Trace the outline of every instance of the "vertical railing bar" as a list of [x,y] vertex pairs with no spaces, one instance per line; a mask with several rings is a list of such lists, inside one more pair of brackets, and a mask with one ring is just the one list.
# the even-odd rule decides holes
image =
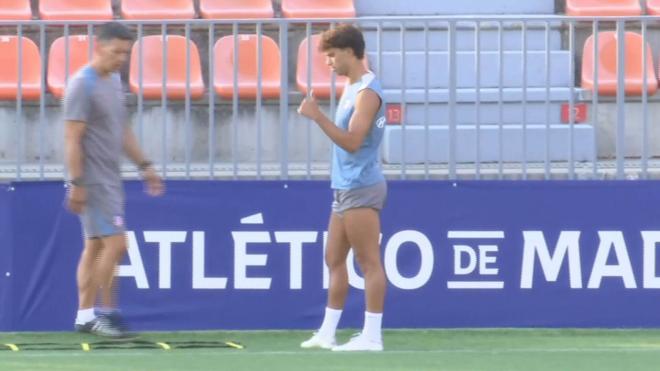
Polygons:
[[545,100],[545,129],[546,135],[545,135],[544,158],[544,169],[545,179],[547,180],[551,179],[550,146],[551,129],[550,124],[550,95],[551,77],[550,68],[551,70],[550,37],[550,24],[546,20],[545,27]]
[[215,179],[215,150],[216,142],[215,107],[215,91],[214,87],[215,75],[215,49],[214,51],[215,38],[214,23],[209,23],[208,30],[208,56],[209,70],[208,87],[209,133],[209,170],[210,180]]
[[191,86],[190,88],[191,80],[191,54],[190,23],[186,21],[185,25],[186,53],[185,57],[186,71],[185,104],[185,144],[186,178],[190,180],[191,150],[191,138],[192,134],[191,121]]
[[598,164],[597,131],[599,99],[599,81],[598,77],[599,71],[599,65],[598,61],[599,51],[599,20],[595,19],[593,26],[594,48],[592,57],[594,73],[593,77],[592,108],[592,125],[594,129],[593,146],[593,162],[592,173],[593,179],[598,179]]
[[382,21],[379,21],[377,25],[377,62],[376,60],[378,72],[380,76],[381,80],[384,76],[383,77],[382,64],[382,34],[383,32]]
[[475,74],[476,84],[475,119],[475,139],[476,161],[476,172],[475,176],[477,180],[481,179],[481,132],[481,76],[481,39],[480,24],[477,20],[475,23]]
[[[575,82],[570,83],[569,106],[569,178],[571,180],[575,179],[575,159],[574,144],[575,140],[574,136],[575,122],[575,116],[574,112],[575,108],[575,96],[574,92]],[[574,60],[575,56],[575,25],[573,21],[569,25],[569,70],[571,78],[572,82],[575,75],[575,64]]]
[[625,27],[625,23],[621,20],[616,20],[617,44],[617,87],[616,92],[617,114],[616,158],[617,179],[621,180],[625,178],[624,158],[625,158],[625,108],[624,104],[625,100]]
[[233,85],[232,108],[232,146],[233,178],[234,180],[238,179],[238,143],[239,139],[238,126],[238,100],[239,96],[238,85],[238,68],[240,61],[240,53],[239,49],[240,47],[238,31],[238,23],[234,22],[232,30],[233,34]]
[[[70,71],[69,62],[69,52],[70,48],[69,43],[69,25],[65,23],[63,28],[64,46],[65,59],[64,68],[64,74],[65,92],[68,85],[69,77],[69,69]],[[68,173],[67,162],[65,159],[63,169],[63,177]],[[91,53],[92,50],[88,50],[88,53]],[[89,48],[91,49],[91,44]],[[88,41],[91,43],[91,40]],[[89,26],[88,29],[89,32]]]
[[162,136],[162,141],[161,145],[162,153],[162,177],[167,178],[168,167],[167,148],[167,127],[168,123],[167,112],[167,86],[168,64],[168,48],[167,27],[167,23],[162,24],[161,35],[163,48],[162,55],[162,79],[161,92]]
[[137,29],[138,35],[138,92],[137,100],[138,108],[137,106],[138,114],[138,139],[141,147],[145,146],[144,145],[144,121],[143,117],[144,105],[144,88],[143,84],[144,66],[143,36],[144,32],[143,30],[143,26],[140,22]]
[[[524,20],[521,25],[522,59],[521,57],[522,64],[521,69],[522,77],[522,150],[523,156],[522,173],[522,179],[527,181],[528,173],[528,162],[527,157],[528,153],[527,128],[527,85],[528,81],[527,74],[527,49],[527,24]],[[549,133],[545,134],[549,136]]]
[[23,86],[22,82],[23,76],[23,28],[22,24],[18,24],[17,35],[18,33],[17,42],[18,63],[17,84],[17,102],[16,100],[17,108],[17,136],[18,134],[17,143],[17,168],[16,166],[17,177],[19,181],[22,179],[22,158],[24,151],[24,136],[23,117],[22,119],[23,111],[22,103],[23,97]]
[[45,155],[44,150],[45,115],[45,105],[46,83],[46,50],[45,27],[43,23],[41,23],[39,29],[40,65],[40,84],[39,107],[39,174],[40,180],[44,180],[45,175],[44,172],[44,159]]
[[263,54],[262,31],[262,23],[258,22],[256,26],[257,36],[257,93],[256,106],[257,144],[257,179],[260,180],[262,179],[262,118],[262,75],[263,63],[262,58]]
[[503,141],[503,79],[504,69],[503,65],[504,61],[503,26],[501,19],[498,23],[498,75],[498,178],[502,180],[504,176]]
[[551,175],[550,166],[550,85],[552,85],[550,70],[551,59],[550,56],[550,22],[546,21],[545,24],[545,94],[545,140],[543,152],[544,174],[546,180],[550,179]]
[[288,134],[289,126],[288,79],[288,59],[289,57],[287,52],[288,48],[288,23],[282,21],[279,28],[279,35],[280,47],[283,52],[281,54],[281,62],[280,71],[281,81],[280,104],[280,120],[282,127],[281,138],[282,142],[281,147],[281,155],[280,176],[282,180],[288,180],[289,176],[288,147],[289,139]]
[[642,175],[644,179],[648,179],[648,161],[649,151],[648,144],[649,146],[648,117],[648,94],[647,57],[648,53],[647,48],[647,25],[646,20],[642,20],[642,49],[643,47],[642,56],[643,56],[642,61],[643,84],[642,95],[643,119],[642,152]]
[[452,181],[456,179],[456,159],[457,139],[456,106],[457,101],[456,96],[457,81],[456,78],[457,67],[456,62],[457,55],[456,48],[456,25],[455,21],[450,21],[449,28],[449,101],[449,177]]
[[[308,22],[306,25],[305,32],[307,43],[306,60],[307,58],[307,69],[306,80],[307,96],[311,96],[312,84],[312,70],[313,66],[312,59],[312,36],[311,29],[312,25]],[[313,123],[311,120],[306,120],[309,121],[307,126],[306,124],[306,149],[307,153],[306,160],[306,178],[307,180],[311,179],[311,159],[312,155],[311,130]]]
[[424,95],[424,128],[425,132],[424,139],[424,175],[426,180],[430,180],[429,165],[429,156],[430,158],[429,149],[430,145],[429,130],[429,93],[430,71],[429,35],[429,25],[428,21],[425,21],[424,26],[425,63]]
[[405,100],[406,88],[406,77],[405,79],[406,63],[405,38],[405,26],[404,22],[401,22],[400,27],[400,36],[401,58],[400,68],[401,88],[400,95],[402,111],[401,128],[401,156],[400,179],[406,179],[406,125],[404,117],[406,110],[405,108],[406,104]]

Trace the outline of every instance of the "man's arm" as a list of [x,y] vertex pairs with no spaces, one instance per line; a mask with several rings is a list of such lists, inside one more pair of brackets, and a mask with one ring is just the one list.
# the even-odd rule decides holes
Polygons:
[[76,214],[82,212],[86,201],[86,192],[82,181],[83,171],[83,161],[82,140],[85,134],[86,128],[86,124],[81,121],[66,121],[65,126],[65,156],[70,178],[68,204],[69,209]]
[[160,177],[155,171],[152,166],[152,163],[146,159],[140,147],[133,131],[129,126],[124,131],[123,148],[126,155],[134,164],[136,164],[141,172],[143,178],[147,184],[147,193],[153,196],[160,196],[164,191],[164,186]]
[[139,167],[144,165],[148,163],[138,144],[137,139],[134,134],[132,129],[127,127],[124,131],[123,148],[125,153],[130,160]]
[[377,93],[370,89],[364,89],[357,94],[354,111],[349,124],[348,130],[344,130],[338,127],[319,109],[318,104],[312,94],[304,99],[299,109],[299,113],[315,121],[327,136],[337,145],[348,152],[353,153],[359,150],[370,130],[373,122],[381,104],[381,100]]

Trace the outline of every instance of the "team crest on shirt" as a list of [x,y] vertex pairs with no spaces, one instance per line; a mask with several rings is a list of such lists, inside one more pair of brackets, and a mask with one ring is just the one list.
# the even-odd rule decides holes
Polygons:
[[376,126],[379,128],[383,128],[385,125],[386,121],[386,117],[385,116],[381,116],[376,122]]
[[122,216],[115,216],[114,219],[114,225],[117,227],[122,227],[124,224],[124,220]]

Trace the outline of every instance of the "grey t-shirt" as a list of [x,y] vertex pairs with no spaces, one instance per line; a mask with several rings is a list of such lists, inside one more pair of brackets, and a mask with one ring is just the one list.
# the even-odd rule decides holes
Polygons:
[[83,179],[86,185],[102,184],[107,185],[121,185],[121,172],[120,167],[123,150],[123,137],[128,123],[123,91],[119,74],[113,74],[104,78],[100,77],[94,68],[88,65],[84,67],[72,77],[67,86],[64,101],[64,120],[85,122],[87,126],[82,142],[84,162]]

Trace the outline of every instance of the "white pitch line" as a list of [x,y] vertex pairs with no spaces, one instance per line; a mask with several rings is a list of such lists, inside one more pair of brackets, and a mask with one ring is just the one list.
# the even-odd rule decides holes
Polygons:
[[[247,354],[251,356],[266,355],[272,355],[321,356],[326,356],[330,354],[340,356],[367,354],[374,354],[367,352],[338,352],[309,350],[293,351],[258,351],[252,352],[248,350],[238,351],[222,351],[214,350],[203,351],[188,349],[173,350],[165,352],[155,348],[152,352],[138,351],[120,352],[109,350],[100,350],[88,352],[74,351],[52,351],[48,352],[30,351],[22,351],[11,355],[40,358],[53,357],[88,357],[92,356],[99,357],[134,356],[150,356],[157,353],[163,356],[180,354],[203,355],[211,355],[223,357],[230,356],[243,356]],[[427,354],[439,354],[466,353],[475,354],[479,353],[488,354],[525,353],[586,353],[619,352],[623,353],[632,352],[658,352],[660,345],[656,346],[645,345],[637,347],[633,346],[592,348],[503,348],[488,350],[464,349],[441,349],[419,350],[386,350],[378,355]]]

